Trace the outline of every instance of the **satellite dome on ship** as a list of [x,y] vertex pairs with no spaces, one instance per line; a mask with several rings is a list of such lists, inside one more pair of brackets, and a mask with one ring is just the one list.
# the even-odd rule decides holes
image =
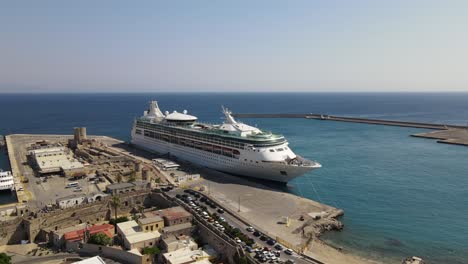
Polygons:
[[165,120],[168,121],[186,121],[184,122],[191,121],[196,121],[197,119],[197,117],[190,115],[186,114],[186,110],[185,113],[180,113],[175,111],[171,113],[167,115],[166,114]]

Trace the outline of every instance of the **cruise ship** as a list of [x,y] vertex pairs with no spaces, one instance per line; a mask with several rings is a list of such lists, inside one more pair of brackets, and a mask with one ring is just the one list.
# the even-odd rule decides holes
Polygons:
[[168,154],[195,164],[231,174],[284,183],[309,171],[322,167],[319,163],[305,159],[297,155],[289,148],[288,143],[284,136],[261,130],[235,120],[228,109],[223,108],[225,119],[224,123],[216,125],[198,122],[198,117],[188,114],[185,109],[182,113],[175,111],[162,113],[156,101],[152,101],[148,110],[144,112],[143,116],[135,119],[131,134],[131,143],[137,147],[162,154]]
[[0,170],[0,191],[3,190],[9,190],[13,191],[14,189],[14,183],[13,176],[10,171],[4,171]]

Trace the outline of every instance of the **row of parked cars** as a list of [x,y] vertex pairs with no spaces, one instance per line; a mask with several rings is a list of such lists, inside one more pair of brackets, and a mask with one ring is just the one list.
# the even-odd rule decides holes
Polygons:
[[249,232],[253,233],[254,236],[259,238],[261,241],[265,241],[269,245],[274,247],[272,248],[266,247],[262,248],[258,248],[254,249],[250,248],[245,249],[250,253],[255,253],[255,257],[261,262],[277,263],[294,263],[294,260],[288,260],[284,262],[280,258],[282,250],[284,250],[284,253],[288,255],[293,255],[293,250],[284,247],[275,240],[263,234],[254,228],[249,226],[245,229]]
[[[185,194],[176,194],[176,198],[180,199],[184,202],[200,215],[203,218],[214,226],[214,227],[223,232],[225,231],[225,227],[221,223],[227,221],[222,217],[217,217],[217,221],[207,212],[208,206],[214,209],[217,208],[215,203],[203,196],[198,193],[191,190],[184,190]],[[224,209],[218,207],[217,212],[221,214],[224,213]],[[201,204],[201,202],[205,203],[207,206]],[[201,198],[198,201],[197,198]],[[189,196],[189,194],[194,196]]]
[[[285,254],[292,255],[293,251],[290,249],[285,249],[282,245],[277,243],[274,239],[268,237],[252,227],[248,226],[245,231],[253,234],[253,236],[258,237],[262,241],[266,241],[267,244],[273,247],[273,249],[266,247],[259,247],[253,248],[242,242],[239,238],[235,238],[236,243],[241,244],[247,252],[252,253],[260,262],[279,263],[295,263],[289,260],[285,262],[280,259],[282,249]],[[184,202],[199,214],[203,218],[213,225],[214,227],[223,232],[225,231],[226,221],[223,217],[219,216],[215,219],[207,212],[208,206],[213,209],[217,209],[218,214],[223,214],[225,209],[217,208],[216,204],[208,198],[192,190],[188,189],[184,190],[184,194],[177,194],[176,197]],[[202,204],[203,202],[206,206]]]

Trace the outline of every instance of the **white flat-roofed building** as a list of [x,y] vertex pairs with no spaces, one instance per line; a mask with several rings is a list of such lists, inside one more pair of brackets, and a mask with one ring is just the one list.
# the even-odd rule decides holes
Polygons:
[[106,264],[106,263],[102,258],[98,256],[93,256],[95,257],[88,258],[80,261],[74,262],[71,264]]
[[82,173],[84,169],[84,165],[72,157],[67,148],[63,147],[53,147],[51,148],[44,148],[32,150],[31,149],[30,153],[33,159],[40,174],[54,173],[58,173],[63,172],[65,175],[75,173]]
[[177,170],[180,166],[180,165],[172,161],[160,158],[158,158],[152,160],[154,164],[161,168],[163,170]]
[[79,205],[85,203],[90,203],[103,200],[102,199],[102,198],[108,196],[108,194],[100,193],[91,193],[87,195],[85,194],[74,194],[56,199],[56,204],[62,209],[71,207]]
[[192,250],[189,248],[184,248],[163,254],[163,263],[168,264],[182,264],[195,263],[199,264],[204,263],[212,263],[208,260],[216,258],[217,254],[212,248],[207,246],[203,249],[201,248],[196,250]]

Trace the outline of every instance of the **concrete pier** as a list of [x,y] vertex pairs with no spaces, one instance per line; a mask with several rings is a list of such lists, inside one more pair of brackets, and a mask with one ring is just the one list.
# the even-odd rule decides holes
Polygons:
[[417,122],[397,121],[392,120],[370,119],[365,118],[349,117],[335,116],[323,114],[311,114],[313,113],[305,114],[287,114],[283,113],[273,114],[266,114],[244,113],[239,113],[237,114],[233,114],[234,117],[245,118],[301,118],[322,120],[346,122],[361,123],[380,125],[384,125],[406,127],[418,128],[431,129],[436,129],[467,128],[466,126],[462,126],[445,124],[438,124]]
[[468,146],[468,129],[447,129],[449,130],[430,131],[432,132],[424,133],[414,134],[411,136],[416,137],[432,139],[436,139],[438,143],[451,144],[457,145]]

